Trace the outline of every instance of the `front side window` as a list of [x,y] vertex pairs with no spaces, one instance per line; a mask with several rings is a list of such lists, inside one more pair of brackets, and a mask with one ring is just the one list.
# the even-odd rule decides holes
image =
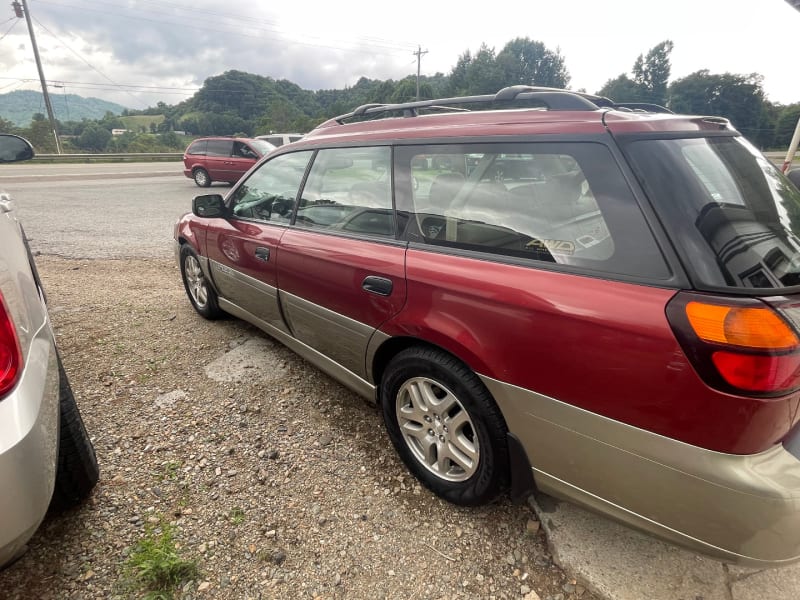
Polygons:
[[668,279],[670,272],[619,169],[607,147],[598,143],[472,144],[447,146],[409,147],[398,150],[398,170],[409,169],[412,217],[407,234],[410,240],[498,255],[503,255],[640,277]]
[[699,285],[714,288],[785,288],[800,285],[800,192],[759,152],[741,137],[721,137],[633,141],[625,147],[643,187],[656,203],[679,246],[687,256]]
[[395,231],[392,201],[390,169],[392,151],[387,147],[345,148],[320,150],[314,161],[298,207],[295,224],[299,227],[384,236],[393,236]]
[[232,195],[230,201],[230,206],[235,217],[288,224],[291,220],[297,195],[311,155],[310,150],[278,156],[264,163],[239,185]]
[[233,152],[232,156],[240,158],[257,159],[259,158],[259,154],[255,150],[251,148],[246,144],[240,141],[235,141],[233,145]]

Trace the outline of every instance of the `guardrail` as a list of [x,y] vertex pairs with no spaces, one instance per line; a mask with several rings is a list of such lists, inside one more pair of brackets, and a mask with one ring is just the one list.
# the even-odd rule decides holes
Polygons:
[[183,156],[182,152],[178,153],[116,153],[94,154],[37,154],[32,161],[43,163],[88,163],[101,162],[105,163],[122,162],[164,162],[181,161]]

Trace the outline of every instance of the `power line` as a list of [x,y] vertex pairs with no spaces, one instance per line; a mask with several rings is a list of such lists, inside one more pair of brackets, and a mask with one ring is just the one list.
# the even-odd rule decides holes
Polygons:
[[[12,17],[12,19],[9,19],[14,21],[9,29],[1,36],[0,37],[0,41],[1,41],[12,31],[19,21],[16,17]],[[4,22],[5,23],[9,21]]]

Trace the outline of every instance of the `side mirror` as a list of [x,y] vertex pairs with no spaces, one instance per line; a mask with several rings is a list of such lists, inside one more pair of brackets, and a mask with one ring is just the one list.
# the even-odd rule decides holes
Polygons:
[[206,218],[213,218],[226,217],[228,214],[228,210],[224,203],[223,197],[219,194],[198,195],[193,199],[192,206],[192,211],[196,216]]
[[25,139],[15,135],[9,134],[0,134],[0,163],[4,163],[17,162],[31,159],[34,155],[34,151],[32,145]]

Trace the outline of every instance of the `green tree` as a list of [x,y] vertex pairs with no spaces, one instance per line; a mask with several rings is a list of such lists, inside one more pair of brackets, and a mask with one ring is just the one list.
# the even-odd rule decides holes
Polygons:
[[788,148],[800,117],[800,103],[796,103],[781,108],[777,117],[775,128],[774,145],[777,148]]
[[78,138],[76,142],[79,147],[85,150],[95,152],[100,152],[105,151],[113,136],[110,131],[96,123],[90,123],[84,130]]
[[700,70],[674,82],[668,87],[669,107],[676,112],[692,114],[721,116],[730,120],[734,126],[757,145],[763,148],[772,146],[774,132],[774,124],[770,122],[768,107],[762,87],[762,76],[755,73],[746,75],[726,73],[722,74],[712,74],[707,70]]
[[482,44],[472,61],[467,68],[467,95],[487,94],[494,93],[504,87],[504,75],[496,59],[495,53],[493,48],[489,48],[486,44]]
[[502,72],[504,85],[514,85],[518,84],[562,88],[566,88],[570,80],[569,74],[566,68],[564,59],[559,50],[553,51],[549,49],[541,42],[526,37],[515,39],[509,42],[497,56],[497,62]]
[[37,153],[53,153],[57,152],[54,134],[49,122],[41,112],[34,115],[29,128],[19,130],[18,133],[29,140],[34,147]]
[[636,60],[633,67],[634,82],[638,85],[643,94],[644,101],[661,105],[665,105],[667,100],[667,88],[671,70],[670,55],[674,47],[673,41],[665,40],[649,50],[646,56],[640,55]]
[[668,82],[671,70],[670,55],[674,45],[672,41],[666,40],[650,49],[646,55],[639,54],[632,68],[633,79],[629,78],[626,74],[622,74],[615,78],[607,81],[597,94],[602,96],[606,96],[617,102],[643,102],[666,105]]
[[[391,103],[398,103],[416,101],[416,76],[410,76],[400,81],[396,86],[390,100]],[[428,82],[420,81],[420,99],[433,99],[433,91],[431,86]]]
[[596,94],[607,97],[617,102],[644,102],[644,96],[639,85],[631,79],[625,74],[621,74],[617,78],[609,80],[603,86]]
[[459,57],[449,76],[448,89],[448,95],[453,96],[466,95],[468,90],[467,73],[472,61],[471,53],[468,49]]

